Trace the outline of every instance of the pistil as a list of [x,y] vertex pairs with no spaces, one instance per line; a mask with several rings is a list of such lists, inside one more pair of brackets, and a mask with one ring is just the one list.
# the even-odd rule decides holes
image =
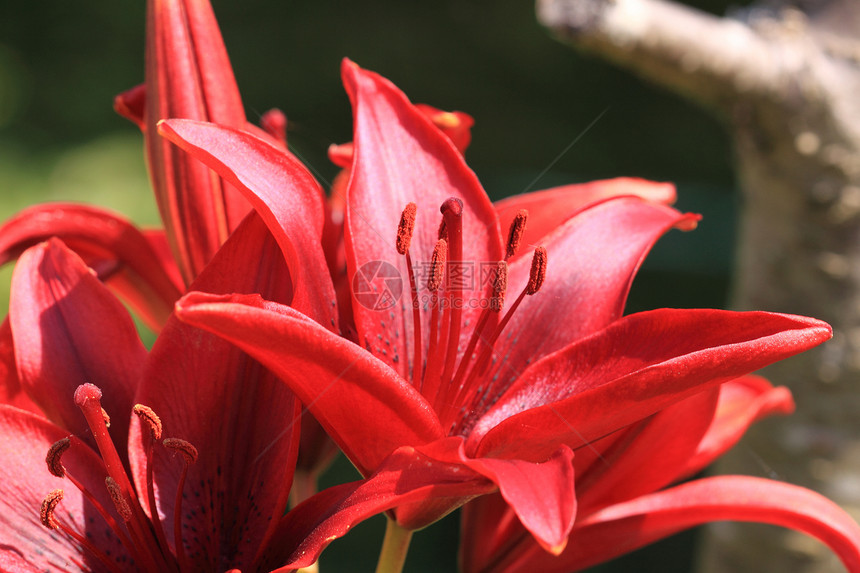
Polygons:
[[[125,520],[132,538],[140,545],[144,554],[156,560],[153,566],[159,566],[165,571],[174,570],[173,564],[168,564],[164,559],[162,550],[142,509],[118,454],[106,429],[100,401],[102,393],[99,388],[91,384],[83,384],[77,388],[74,397],[75,403],[83,412],[103,459],[108,475],[116,485],[116,490],[111,493],[121,517]],[[125,501],[125,508],[118,500]],[[124,515],[127,507],[128,514]],[[114,498],[116,492],[118,497]]]

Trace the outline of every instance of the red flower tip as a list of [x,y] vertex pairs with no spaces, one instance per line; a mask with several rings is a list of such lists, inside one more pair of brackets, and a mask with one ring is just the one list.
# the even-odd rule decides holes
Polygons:
[[679,230],[684,232],[691,231],[696,229],[699,221],[701,221],[702,217],[700,214],[688,213],[675,224],[675,228]]
[[79,386],[76,390],[74,396],[74,401],[77,406],[83,409],[87,406],[90,401],[100,402],[102,395],[102,391],[96,386],[90,383],[86,383]]
[[354,146],[352,142],[348,142],[343,144],[334,144],[330,145],[327,151],[329,160],[336,165],[344,169],[349,169],[352,164],[354,152]]
[[417,206],[414,202],[410,202],[403,211],[401,217],[398,227],[396,239],[396,247],[399,254],[405,255],[409,249],[414,230]]
[[260,122],[262,128],[270,135],[285,145],[287,140],[287,117],[281,110],[274,108],[262,114]]

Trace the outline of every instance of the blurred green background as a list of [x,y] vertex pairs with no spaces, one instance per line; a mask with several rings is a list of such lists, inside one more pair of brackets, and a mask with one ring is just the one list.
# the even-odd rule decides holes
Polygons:
[[[212,0],[251,121],[273,106],[289,116],[289,144],[326,183],[337,170],[325,158],[328,145],[351,140],[351,112],[339,79],[340,59],[347,57],[390,78],[415,101],[468,112],[477,119],[467,159],[493,198],[571,182],[624,175],[676,182],[679,193],[678,208],[703,213],[704,219],[695,233],[670,233],[656,248],[635,283],[627,311],[659,307],[725,306],[733,246],[736,204],[729,142],[720,125],[699,109],[602,62],[584,56],[552,40],[535,21],[533,3],[521,0],[453,0],[419,3],[401,2]],[[158,219],[146,177],[138,129],[112,112],[112,96],[142,81],[145,1],[21,2],[1,0],[0,21],[0,214],[4,219],[24,207],[41,201],[78,200],[114,208],[142,225],[157,225]],[[384,522],[379,516],[332,545],[323,558],[322,571],[372,571]],[[415,536],[407,567],[408,572],[454,570],[457,518],[453,516]],[[684,535],[603,567],[601,571],[683,571],[689,569],[693,535]],[[731,3],[721,0],[689,0],[684,3],[721,15]],[[341,459],[329,481],[351,479],[350,466]],[[8,297],[9,266],[2,271],[0,297]]]

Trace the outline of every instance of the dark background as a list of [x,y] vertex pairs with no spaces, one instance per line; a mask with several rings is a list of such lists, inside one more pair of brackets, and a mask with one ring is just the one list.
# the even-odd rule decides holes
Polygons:
[[[564,183],[624,175],[676,182],[680,209],[701,212],[705,218],[694,233],[674,232],[661,241],[635,282],[627,312],[656,307],[724,307],[729,286],[736,204],[729,142],[720,125],[699,109],[602,62],[584,56],[552,40],[536,22],[531,1],[452,0],[422,3],[333,1],[213,0],[250,120],[277,106],[289,116],[289,145],[327,182],[336,171],[324,154],[329,144],[351,140],[351,112],[338,75],[343,56],[390,78],[415,101],[468,112],[477,119],[467,159],[493,198]],[[0,0],[0,211],[4,217],[27,204],[47,199],[79,199],[111,204],[142,224],[158,222],[147,191],[138,131],[111,111],[113,95],[143,81],[144,1],[113,0],[21,2]],[[322,572],[373,570],[385,520],[378,516],[332,545],[322,559]],[[452,516],[415,536],[406,569],[413,572],[454,570],[457,518]],[[686,534],[604,567],[601,571],[688,571],[694,536]],[[690,0],[684,3],[721,15],[731,6],[723,0]],[[340,461],[333,481],[349,479],[349,463]]]

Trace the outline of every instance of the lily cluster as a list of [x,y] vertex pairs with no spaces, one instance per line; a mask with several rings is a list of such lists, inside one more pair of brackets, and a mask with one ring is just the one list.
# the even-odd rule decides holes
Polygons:
[[[56,204],[33,206],[0,227],[0,261],[16,260],[9,315],[0,329],[0,508],[0,566],[9,571],[287,571],[312,566],[327,545],[362,520],[386,511],[389,523],[379,567],[400,571],[411,534],[463,506],[461,566],[465,572],[576,571],[701,523],[729,518],[798,528],[831,546],[850,571],[860,571],[860,528],[842,509],[810,490],[754,477],[723,476],[684,482],[737,442],[748,426],[764,416],[792,412],[791,394],[750,373],[830,339],[830,326],[812,318],[772,313],[663,309],[623,316],[625,302],[634,274],[653,243],[669,229],[692,230],[699,217],[674,210],[674,187],[630,178],[566,186],[491,202],[463,158],[473,122],[468,115],[414,104],[387,79],[345,60],[341,74],[354,111],[354,142],[331,148],[329,157],[344,170],[327,193],[287,147],[284,114],[269,111],[259,127],[249,125],[210,4],[200,0],[148,0],[146,82],[116,98],[115,108],[141,128],[163,230],[142,231],[115,213],[84,205]],[[334,443],[364,478],[315,493],[315,478],[331,458]],[[151,351],[142,346],[124,302],[159,334]]]

